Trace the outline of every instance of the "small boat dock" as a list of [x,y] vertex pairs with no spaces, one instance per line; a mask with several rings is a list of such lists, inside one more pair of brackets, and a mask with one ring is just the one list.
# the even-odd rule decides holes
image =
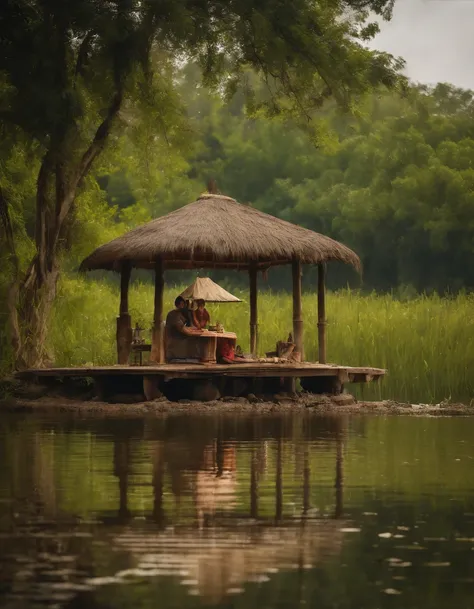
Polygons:
[[376,382],[387,373],[384,369],[368,367],[356,367],[314,363],[269,363],[253,362],[237,364],[173,364],[169,363],[138,366],[130,365],[95,366],[31,369],[17,374],[20,378],[32,381],[51,379],[89,378],[94,381],[99,395],[105,398],[112,393],[143,393],[146,399],[155,399],[163,395],[177,397],[191,393],[195,399],[215,399],[219,396],[236,396],[252,393],[275,393],[293,390],[298,379],[302,388],[310,392],[336,394],[341,392],[346,384]]

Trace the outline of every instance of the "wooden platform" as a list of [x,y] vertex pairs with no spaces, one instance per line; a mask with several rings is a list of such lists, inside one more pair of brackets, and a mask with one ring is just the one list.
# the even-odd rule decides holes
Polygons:
[[252,363],[225,365],[217,364],[159,364],[138,366],[126,365],[32,369],[16,374],[20,378],[31,379],[37,377],[87,377],[139,375],[144,376],[158,376],[168,380],[179,378],[194,379],[220,377],[270,378],[274,377],[293,378],[328,377],[336,377],[343,383],[361,382],[365,383],[378,380],[386,374],[386,370],[378,368],[366,367],[355,367],[313,363],[257,363]]
[[148,400],[153,400],[164,395],[171,400],[187,398],[202,401],[214,400],[221,396],[243,396],[251,394],[272,395],[284,392],[294,392],[296,388],[296,380],[299,379],[302,388],[310,393],[321,394],[337,394],[342,392],[346,383],[365,383],[376,381],[385,375],[386,371],[378,368],[341,366],[312,363],[252,363],[222,365],[213,363],[203,364],[179,364],[125,365],[31,369],[17,374],[18,378],[39,382],[53,382],[57,379],[69,380],[73,378],[93,378],[97,396],[105,400],[124,394],[142,395]]

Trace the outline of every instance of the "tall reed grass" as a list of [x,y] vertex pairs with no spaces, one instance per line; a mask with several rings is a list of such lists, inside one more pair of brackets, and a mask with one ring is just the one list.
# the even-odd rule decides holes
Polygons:
[[[360,388],[358,392],[369,399],[379,398],[428,403],[447,399],[470,402],[474,393],[474,380],[470,367],[474,360],[474,296],[462,294],[452,298],[420,296],[405,303],[389,295],[364,295],[346,290],[327,294],[327,328],[328,362],[349,365],[363,365],[387,368],[390,374],[379,384]],[[50,344],[57,365],[110,364],[116,362],[115,321],[119,304],[118,289],[109,284],[80,277],[62,279],[51,323]],[[290,294],[265,291],[259,294],[258,304],[259,324],[259,349],[261,353],[273,349],[277,340],[285,339],[292,328],[292,302]],[[208,305],[212,320],[220,320],[226,328],[236,332],[244,351],[249,347],[249,310],[247,293],[237,293],[246,302],[234,304]],[[134,283],[130,290],[130,309],[132,320],[148,330],[151,326],[153,313],[153,289],[151,285]],[[317,361],[317,296],[308,292],[303,299],[306,360]],[[165,310],[172,309],[174,298],[185,286],[166,289]]]

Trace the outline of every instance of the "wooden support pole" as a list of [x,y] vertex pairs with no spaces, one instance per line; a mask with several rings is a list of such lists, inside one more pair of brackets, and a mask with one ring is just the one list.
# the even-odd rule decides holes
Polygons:
[[121,271],[120,294],[119,316],[117,317],[116,332],[117,353],[118,363],[123,365],[128,363],[131,347],[132,338],[131,319],[128,309],[128,300],[129,286],[131,274],[131,264],[126,260],[122,265]]
[[162,258],[159,258],[155,263],[155,282],[154,305],[154,318],[152,344],[150,357],[150,361],[156,363],[164,363],[164,352],[163,327],[162,323],[163,319],[163,303],[164,281],[164,266]]
[[129,262],[124,262],[122,266],[121,273],[121,283],[120,302],[119,315],[128,314],[128,299],[129,285],[131,274],[131,266]]
[[164,378],[156,375],[143,375],[143,393],[147,401],[152,401],[159,398],[163,395],[160,388],[161,382]]
[[293,300],[293,338],[296,346],[295,350],[300,353],[301,361],[304,361],[303,327],[302,306],[302,266],[300,260],[293,260],[292,265]]
[[249,269],[249,278],[250,300],[250,350],[253,356],[257,356],[258,330],[257,295],[257,268],[253,264]]
[[319,263],[318,266],[318,337],[318,359],[319,363],[324,364],[326,363],[326,325],[325,302],[325,286],[326,268],[324,263]]

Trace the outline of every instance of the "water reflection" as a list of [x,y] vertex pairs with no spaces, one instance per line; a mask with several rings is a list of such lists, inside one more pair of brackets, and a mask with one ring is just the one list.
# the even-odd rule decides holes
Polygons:
[[417,607],[421,601],[435,609],[466,603],[468,589],[474,581],[474,480],[469,423],[446,418],[442,425],[437,421],[303,416],[232,417],[186,416],[147,420],[113,421],[8,417],[0,422],[0,604],[11,609],[41,605],[60,607],[153,607],[158,596],[163,607],[190,605],[194,600],[218,606],[233,594],[247,606],[261,605],[257,590],[265,590],[266,605],[286,607],[317,602],[319,607],[390,606]]
[[[334,489],[334,506],[332,517],[339,518],[343,511],[343,442],[346,422],[342,419],[331,418],[318,420],[318,428],[296,429],[290,424],[285,426],[281,420],[267,421],[263,428],[256,424],[249,429],[247,419],[230,428],[224,424],[216,429],[217,437],[212,438],[212,434],[195,432],[192,417],[178,422],[174,419],[171,425],[150,425],[143,430],[146,440],[147,453],[141,453],[138,466],[132,453],[137,442],[136,430],[122,430],[106,442],[113,441],[113,474],[117,480],[118,494],[118,509],[115,515],[103,515],[109,521],[125,523],[137,515],[129,508],[129,492],[136,492],[138,485],[147,486],[148,482],[136,482],[137,471],[144,472],[149,457],[153,503],[151,514],[144,514],[162,527],[171,519],[176,522],[182,516],[190,517],[189,510],[182,513],[182,504],[192,502],[194,521],[198,528],[209,526],[224,510],[229,517],[268,518],[268,488],[270,479],[274,478],[274,510],[271,518],[280,523],[284,516],[283,504],[284,452],[286,461],[294,462],[294,473],[290,481],[291,486],[301,483],[301,495],[297,503],[301,506],[300,517],[307,515],[310,509],[310,495],[311,475],[310,452],[318,449],[310,443],[319,442],[325,447],[333,445]],[[266,481],[266,514],[259,513],[259,491],[262,478]],[[172,497],[172,516],[166,513],[163,493]],[[247,492],[241,483],[244,477],[249,482]],[[248,504],[248,513],[242,513],[242,503]],[[238,451],[241,456],[241,476],[239,476]],[[251,440],[244,440],[250,430]],[[308,433],[312,441],[304,438]],[[143,516],[143,506],[138,511]],[[180,433],[174,435],[176,428]]]
[[[244,591],[244,585],[248,582],[260,583],[270,581],[270,577],[280,571],[310,569],[320,561],[338,553],[342,544],[342,534],[334,522],[317,523],[311,522],[299,528],[262,526],[251,529],[230,530],[225,528],[202,530],[198,536],[190,530],[180,532],[170,529],[158,534],[148,534],[126,531],[117,536],[114,541],[135,556],[136,567],[116,573],[117,580],[128,577],[154,577],[159,575],[176,576],[184,586],[188,586],[190,594],[199,595],[209,602],[216,603],[222,600],[225,595]],[[94,584],[98,580],[88,580]]]

